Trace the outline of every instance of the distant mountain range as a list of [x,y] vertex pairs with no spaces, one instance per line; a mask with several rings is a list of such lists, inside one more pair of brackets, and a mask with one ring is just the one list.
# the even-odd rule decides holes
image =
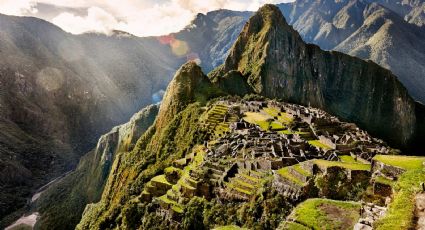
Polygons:
[[336,50],[365,59],[371,60],[392,71],[406,87],[414,98],[424,103],[425,99],[425,45],[424,13],[425,5],[424,1],[396,1],[382,0],[378,1],[356,0],[343,0],[339,1],[329,0],[299,0],[293,3],[281,4],[279,6],[288,22],[299,32],[305,42],[316,44],[327,50]]

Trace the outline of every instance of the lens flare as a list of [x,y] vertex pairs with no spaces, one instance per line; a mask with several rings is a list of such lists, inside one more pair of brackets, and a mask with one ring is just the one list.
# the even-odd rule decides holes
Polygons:
[[189,51],[189,47],[187,43],[184,41],[175,39],[170,45],[173,53],[174,54],[177,56],[182,56],[186,55]]
[[62,86],[64,82],[64,78],[63,74],[59,69],[50,67],[47,67],[43,69],[37,74],[37,81],[36,79],[37,84],[43,88],[47,91],[53,91],[57,90],[62,87]]
[[159,42],[164,45],[170,45],[175,39],[173,35],[163,35],[165,36],[160,36],[158,39]]

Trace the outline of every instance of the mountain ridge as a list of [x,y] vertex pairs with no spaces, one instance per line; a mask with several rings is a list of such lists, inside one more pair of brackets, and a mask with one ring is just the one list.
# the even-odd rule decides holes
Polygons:
[[[406,147],[413,141],[416,130],[415,104],[404,87],[391,72],[371,62],[367,62],[335,51],[330,52],[322,51],[318,46],[304,43],[298,33],[289,26],[278,8],[271,5],[265,5],[247,23],[220,70],[214,75],[219,76],[231,70],[238,70],[244,75],[255,92],[268,97],[282,99],[293,102],[320,108],[342,118],[356,123],[382,138],[396,145]],[[395,131],[399,134],[396,138]]]

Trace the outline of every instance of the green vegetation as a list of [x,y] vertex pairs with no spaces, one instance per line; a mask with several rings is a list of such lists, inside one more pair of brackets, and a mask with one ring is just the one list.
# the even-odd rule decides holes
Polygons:
[[299,186],[304,186],[305,183],[300,180],[293,175],[290,171],[290,167],[285,167],[276,171],[281,176],[288,179],[296,184],[301,185]]
[[353,170],[360,170],[369,171],[371,167],[370,164],[354,163],[342,162],[332,161],[328,161],[320,159],[316,160],[313,160],[316,165],[323,167],[339,167],[348,169]]
[[[273,117],[277,117],[277,120],[282,123],[285,124],[290,124],[293,120],[292,116],[286,113],[282,112],[281,113],[277,108],[273,107],[268,107],[263,109],[263,111],[267,113],[269,115]],[[280,113],[280,116],[279,114]]]
[[294,222],[288,222],[286,221],[282,224],[281,225],[278,229],[281,230],[309,230],[311,229],[307,227],[298,223]]
[[374,178],[375,182],[387,185],[392,186],[395,184],[395,181],[391,180],[381,176],[378,176]]
[[293,211],[290,216],[292,218],[297,222],[310,228],[315,229],[352,229],[354,225],[358,220],[361,214],[359,213],[361,205],[355,202],[339,201],[324,199],[308,199],[302,203],[297,206]]
[[377,161],[379,161],[385,164],[402,168],[408,170],[419,169],[423,168],[423,162],[425,161],[425,157],[406,156],[392,155],[376,155],[373,159]]
[[333,149],[329,146],[322,143],[318,140],[311,140],[307,142],[309,143],[309,144],[313,146],[321,148],[325,150],[329,150]]
[[393,229],[395,230],[412,229],[414,228],[414,208],[415,210],[414,198],[417,193],[421,191],[420,183],[425,181],[425,173],[423,169],[413,169],[409,170],[401,175],[398,180],[393,187],[395,191],[394,197],[392,202],[389,206],[387,213],[383,218],[379,220],[374,224],[374,228],[380,230]]
[[342,162],[349,163],[360,163],[358,162],[350,155],[340,155],[339,158],[340,158]]
[[243,115],[245,115],[244,120],[247,122],[258,125],[261,129],[266,130],[268,130],[270,126],[272,119],[272,117],[268,115],[262,113],[254,112],[247,112]]
[[220,226],[213,229],[214,230],[247,230],[246,228],[242,228],[238,226],[234,225],[228,225],[226,226]]
[[164,184],[171,185],[167,180],[165,176],[166,175],[159,175],[155,177],[150,180],[152,181]]
[[310,172],[309,172],[302,168],[303,167],[299,164],[294,165],[292,166],[294,170],[301,174],[301,175],[306,176],[311,176]]

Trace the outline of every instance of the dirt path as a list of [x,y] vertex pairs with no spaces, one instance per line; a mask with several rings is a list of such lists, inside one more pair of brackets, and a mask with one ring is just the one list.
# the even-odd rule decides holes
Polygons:
[[[33,228],[37,221],[37,220],[40,216],[40,215],[37,211],[26,216],[25,215],[20,218],[17,220],[12,224],[5,228],[5,230],[23,229],[21,228],[23,227],[28,227]],[[40,196],[43,192],[47,190],[48,188],[56,183],[60,182],[64,177],[73,171],[74,170],[71,170],[54,179],[48,183],[38,189],[36,193],[32,196],[31,200],[31,204],[35,202]]]
[[22,229],[25,227],[31,227],[32,229],[37,221],[38,216],[39,218],[39,214],[38,211],[27,216],[24,216],[19,219],[11,225],[5,228],[5,230]]

